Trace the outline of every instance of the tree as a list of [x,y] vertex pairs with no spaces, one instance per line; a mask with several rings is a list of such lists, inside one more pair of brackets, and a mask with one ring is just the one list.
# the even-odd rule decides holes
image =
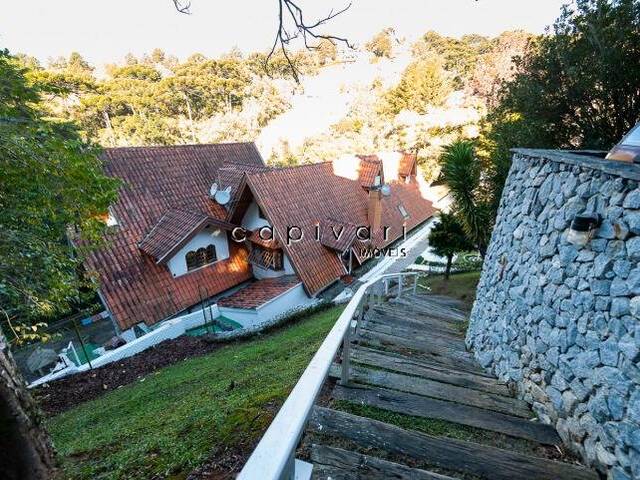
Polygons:
[[452,73],[454,84],[456,88],[461,88],[465,86],[479,60],[480,56],[488,51],[490,47],[490,40],[484,36],[476,35],[466,35],[459,39],[443,36],[433,31],[429,31],[419,41],[414,44],[412,49],[415,57],[425,60],[429,60],[435,56],[443,59],[444,68],[448,71]]
[[512,80],[515,74],[515,60],[519,58],[524,54],[529,43],[535,36],[523,31],[509,31],[501,34],[490,42],[488,51],[480,55],[469,80],[470,91],[484,100],[491,110],[497,106],[499,99],[498,94],[503,84]]
[[508,165],[509,147],[528,147],[583,149],[610,149],[640,118],[640,51],[636,46],[640,44],[640,6],[637,0],[578,0],[565,7],[553,27],[553,33],[542,36],[529,44],[525,54],[516,63],[516,72],[513,80],[505,85],[500,95],[499,105],[489,116],[490,127],[487,131],[489,143],[488,156]]
[[451,269],[453,256],[458,253],[471,250],[473,249],[473,244],[469,241],[461,224],[454,214],[444,213],[444,212],[439,215],[439,221],[430,232],[428,240],[435,254],[447,258],[447,263],[445,271],[445,280],[449,280]]
[[[96,148],[83,142],[72,125],[45,119],[39,100],[49,85],[32,84],[17,60],[5,51],[0,51],[0,209],[0,315],[4,324],[0,331],[0,456],[3,479],[50,479],[55,464],[53,451],[36,406],[26,389],[8,348],[7,331],[16,332],[19,325],[30,325],[35,319],[63,312],[78,300],[80,290],[87,282],[77,275],[86,253],[101,238],[104,227],[99,217],[115,199],[117,183],[103,175]],[[70,227],[82,241],[76,250],[70,245],[67,235]]]
[[445,147],[440,158],[442,169],[442,178],[447,185],[454,200],[453,209],[456,213],[467,237],[484,258],[486,252],[492,228],[492,218],[493,193],[482,177],[483,166],[480,160],[475,155],[473,142],[460,140],[452,143]]
[[422,114],[426,113],[429,107],[441,105],[452,91],[452,86],[440,62],[436,57],[428,60],[420,60],[409,65],[403,74],[399,84],[385,95],[386,105],[383,106],[383,112],[396,114],[403,110],[411,110]]
[[393,50],[393,45],[392,41],[394,33],[393,28],[386,28],[374,36],[364,47],[377,58],[392,58]]

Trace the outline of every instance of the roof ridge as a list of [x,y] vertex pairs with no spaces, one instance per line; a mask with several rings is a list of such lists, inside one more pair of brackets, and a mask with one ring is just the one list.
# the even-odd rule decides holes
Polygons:
[[207,143],[194,143],[170,145],[160,145],[138,146],[109,147],[102,147],[103,152],[112,151],[134,150],[155,149],[182,149],[188,147],[199,147],[216,146],[239,145],[255,145],[255,142],[251,141],[245,142],[229,142]]
[[[273,172],[287,170],[296,169],[300,169],[304,167],[308,167],[315,166],[330,164],[333,162],[331,161],[322,161],[324,162],[307,163],[299,165],[295,165],[279,167],[269,167],[266,171]],[[262,172],[258,172],[250,173],[251,175],[265,173],[264,171]]]

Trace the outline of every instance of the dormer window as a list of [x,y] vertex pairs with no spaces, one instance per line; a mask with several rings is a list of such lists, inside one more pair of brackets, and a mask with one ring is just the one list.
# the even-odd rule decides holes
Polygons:
[[206,247],[203,247],[193,251],[189,251],[186,255],[186,259],[187,271],[191,271],[202,267],[208,265],[217,261],[215,245],[211,244]]

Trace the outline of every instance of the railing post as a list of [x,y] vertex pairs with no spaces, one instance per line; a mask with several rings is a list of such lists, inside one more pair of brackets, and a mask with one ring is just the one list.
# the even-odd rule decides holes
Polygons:
[[403,285],[403,279],[402,275],[398,275],[398,291],[397,298],[400,298],[402,293]]
[[352,319],[349,320],[349,325],[343,338],[342,360],[341,379],[341,384],[345,386],[349,384],[350,368],[350,354],[351,332],[351,323]]
[[414,277],[413,294],[415,295],[417,293],[417,289],[419,276],[416,274]]
[[384,281],[384,293],[386,297],[389,293],[389,285],[388,278],[385,278]]

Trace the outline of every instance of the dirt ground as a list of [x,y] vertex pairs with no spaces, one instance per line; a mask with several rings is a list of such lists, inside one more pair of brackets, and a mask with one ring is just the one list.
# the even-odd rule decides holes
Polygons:
[[176,339],[163,342],[136,355],[86,372],[76,374],[36,388],[32,392],[45,414],[53,416],[70,409],[79,404],[98,397],[107,392],[136,381],[159,369],[189,358],[206,354],[219,348],[220,344],[208,342],[199,337],[183,336]]

